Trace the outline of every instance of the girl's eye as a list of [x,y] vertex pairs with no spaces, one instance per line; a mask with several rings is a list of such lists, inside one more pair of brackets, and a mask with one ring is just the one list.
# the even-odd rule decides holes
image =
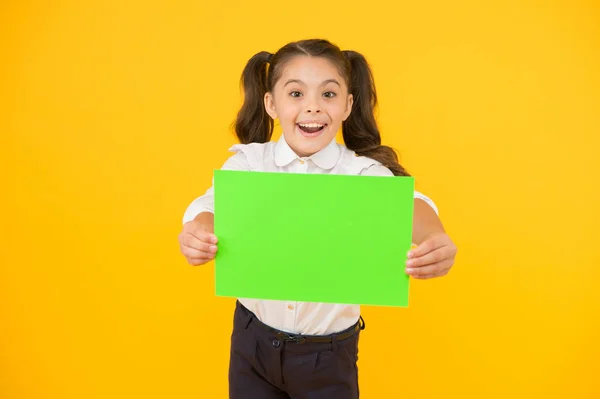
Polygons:
[[336,96],[336,93],[329,91],[327,93],[326,91],[323,95],[328,98],[332,98]]
[[290,94],[290,96],[295,97],[299,97],[303,94],[298,91],[292,91]]

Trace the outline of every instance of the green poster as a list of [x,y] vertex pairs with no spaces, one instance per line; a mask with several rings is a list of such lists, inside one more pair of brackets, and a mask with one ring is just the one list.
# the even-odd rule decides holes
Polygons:
[[214,174],[215,218],[215,233],[219,241],[219,249],[215,261],[216,295],[229,297],[390,306],[408,306],[409,276],[404,272],[407,253],[411,249],[412,233],[414,182],[413,177],[386,177],[321,174],[298,174],[216,170]]

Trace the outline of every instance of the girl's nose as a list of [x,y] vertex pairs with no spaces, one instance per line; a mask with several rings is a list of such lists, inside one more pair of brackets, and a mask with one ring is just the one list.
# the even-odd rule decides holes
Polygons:
[[311,95],[307,96],[306,108],[306,112],[310,114],[315,113],[321,113],[320,100],[318,96],[319,95]]

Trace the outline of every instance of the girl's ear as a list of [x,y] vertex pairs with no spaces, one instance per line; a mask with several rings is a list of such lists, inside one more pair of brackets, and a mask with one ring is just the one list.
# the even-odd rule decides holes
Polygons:
[[352,110],[353,102],[353,96],[354,95],[350,94],[348,96],[346,108],[343,119],[343,121],[346,121],[350,114]]
[[275,107],[273,96],[271,92],[266,92],[264,98],[264,103],[265,109],[266,111],[273,120],[277,119],[277,113]]

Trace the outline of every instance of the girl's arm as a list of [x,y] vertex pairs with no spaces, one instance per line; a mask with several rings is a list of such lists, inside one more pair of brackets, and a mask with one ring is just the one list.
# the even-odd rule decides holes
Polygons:
[[409,251],[406,272],[414,278],[425,279],[447,275],[454,264],[457,248],[445,231],[441,221],[436,213],[429,204],[424,201],[419,199],[415,199],[414,207],[413,228],[413,242],[418,245],[415,249]]
[[[214,259],[217,249],[218,240],[214,233],[214,190],[212,186],[202,196],[197,198],[189,205],[184,214],[183,221],[183,228],[178,238],[180,246],[180,250],[190,264],[195,266],[204,264]],[[250,170],[249,164],[243,152],[237,152],[226,161],[222,168],[225,170]]]
[[[453,265],[457,250],[455,245],[445,231],[437,213],[437,208],[431,199],[415,191],[413,223],[413,242],[419,246],[409,252],[406,273],[415,278],[424,279],[447,275]],[[374,165],[362,171],[360,175],[379,176],[393,176],[392,172],[387,168],[381,165]]]
[[445,231],[438,216],[432,207],[425,201],[415,198],[414,203],[413,230],[413,243],[418,245],[424,242],[427,237],[435,233],[444,233]]

